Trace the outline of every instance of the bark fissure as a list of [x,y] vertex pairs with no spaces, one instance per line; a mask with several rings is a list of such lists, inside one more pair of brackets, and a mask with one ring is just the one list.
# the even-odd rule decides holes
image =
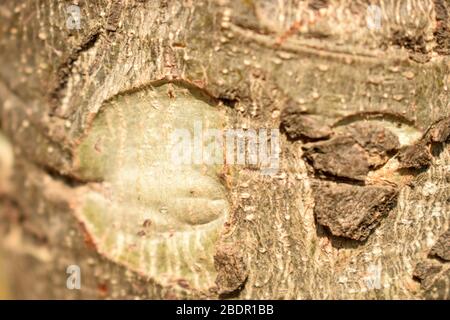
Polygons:
[[102,29],[99,27],[95,28],[86,35],[85,38],[81,40],[80,44],[73,49],[64,59],[62,63],[58,68],[57,74],[54,86],[49,95],[50,99],[51,109],[50,115],[56,115],[67,84],[72,73],[73,66],[82,54],[90,49],[95,46],[98,42],[102,33]]

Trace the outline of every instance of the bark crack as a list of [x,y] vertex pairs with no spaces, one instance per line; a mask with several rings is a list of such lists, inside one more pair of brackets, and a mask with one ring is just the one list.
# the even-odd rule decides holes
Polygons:
[[82,54],[95,46],[97,42],[100,38],[102,31],[100,27],[96,27],[86,35],[79,45],[72,49],[70,53],[64,58],[58,69],[54,86],[50,93],[50,100],[51,110],[50,115],[54,115],[59,106],[60,102],[68,83],[70,77],[73,71],[74,64],[76,63]]

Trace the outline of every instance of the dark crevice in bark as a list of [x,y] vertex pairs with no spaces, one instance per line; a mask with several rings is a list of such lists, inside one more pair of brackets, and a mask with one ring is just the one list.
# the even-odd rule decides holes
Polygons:
[[77,61],[82,53],[92,48],[96,44],[100,37],[102,28],[98,27],[93,30],[81,41],[80,45],[73,49],[64,60],[64,62],[59,66],[53,90],[51,90],[50,95],[51,112],[49,114],[53,116],[56,111],[58,107],[64,91],[66,87],[75,62]]
[[414,144],[404,148],[398,153],[398,157],[400,164],[400,169],[405,169],[418,170],[429,167],[432,163],[432,158],[438,157],[445,150],[445,146],[450,140],[450,117],[444,117],[430,125],[422,136],[422,138]]
[[428,259],[436,261],[443,264],[447,264],[450,262],[434,254],[428,254],[427,257]]
[[308,7],[314,10],[320,10],[320,9],[328,7],[329,3],[329,0],[313,0],[309,3]]
[[336,127],[347,125],[354,122],[366,120],[384,120],[392,122],[396,122],[410,126],[415,127],[415,121],[411,120],[400,114],[389,112],[373,111],[375,112],[362,112],[346,116],[339,119],[331,126]]
[[442,55],[450,55],[450,31],[449,22],[450,24],[449,17],[449,2],[445,0],[434,0],[437,27],[434,35],[437,43],[437,47],[436,52]]
[[240,295],[241,290],[242,291],[246,284],[248,280],[248,278],[246,278],[242,284],[235,290],[231,292],[226,293],[222,293],[218,295],[219,299],[238,299]]
[[324,237],[328,238],[332,246],[337,249],[356,249],[363,246],[367,243],[368,239],[362,240],[356,240],[340,236],[333,235],[329,227],[321,225],[317,220],[316,216],[314,221],[316,228],[316,235],[320,238]]
[[394,32],[393,37],[393,44],[407,49],[412,52],[417,53],[423,54],[427,54],[426,43],[426,42],[423,35],[419,35],[415,36],[404,35],[402,32],[398,31],[399,32]]
[[[313,174],[314,178],[320,181],[329,181],[339,183],[354,185],[360,186],[364,186],[366,182],[359,180],[339,176],[335,176],[324,172],[317,171],[316,169]],[[311,161],[307,161],[309,165],[311,165]]]
[[236,105],[238,102],[238,100],[236,99],[224,98],[220,98],[219,96],[219,100],[226,106],[234,109]]
[[43,166],[39,164],[36,165],[54,180],[59,181],[65,184],[66,186],[71,187],[77,187],[85,185],[85,184],[91,182],[95,182],[93,181],[85,181],[68,174],[64,174],[48,166]]
[[117,30],[119,23],[121,15],[122,7],[122,0],[114,0],[112,2],[107,21],[105,28],[106,30],[110,32],[114,32]]

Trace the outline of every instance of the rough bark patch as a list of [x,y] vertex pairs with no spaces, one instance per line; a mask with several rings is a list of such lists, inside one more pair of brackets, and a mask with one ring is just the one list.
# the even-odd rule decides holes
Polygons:
[[422,168],[427,167],[431,164],[432,156],[428,148],[427,144],[423,143],[424,142],[419,142],[419,143],[403,148],[400,152],[398,156],[399,164],[400,162],[399,169],[418,169]]
[[420,282],[423,293],[426,299],[449,299],[450,295],[449,285],[450,281],[450,268],[436,261],[430,260],[425,260],[418,263],[415,268],[413,273],[413,277]]
[[369,171],[369,162],[367,154],[363,148],[358,144],[356,140],[349,136],[337,136],[337,137],[327,141],[315,143],[304,147],[305,152],[304,156],[317,172],[333,176],[351,179],[355,180],[364,181]]
[[323,123],[323,119],[313,115],[307,114],[297,107],[297,106],[290,104],[283,111],[281,115],[281,126],[284,131],[289,138],[293,140],[296,140],[304,138],[311,139],[322,139],[331,137],[332,131],[330,127]]
[[436,256],[444,260],[449,261],[450,261],[450,229],[440,236],[435,244],[432,248],[430,252],[431,257],[432,256]]
[[216,285],[218,286],[219,294],[224,295],[230,294],[240,289],[246,281],[248,274],[247,268],[243,258],[236,249],[230,245],[221,245],[218,249],[214,257],[214,264],[217,271]]
[[314,212],[318,223],[328,228],[333,235],[362,241],[366,239],[371,232],[397,203],[397,191],[393,188],[381,186],[359,186],[344,184],[339,184],[328,182],[321,182],[315,185],[315,205]]
[[442,270],[442,266],[433,261],[427,260],[426,261],[422,261],[417,264],[412,275],[416,278],[421,282],[430,277],[438,273]]
[[369,163],[371,167],[378,167],[384,165],[388,160],[390,154],[398,149],[400,145],[398,137],[391,131],[377,124],[368,122],[359,122],[349,126],[348,131],[351,135],[369,154]]
[[446,55],[450,54],[450,34],[449,21],[448,6],[444,0],[434,0],[435,9],[436,15],[437,27],[434,35],[437,43],[437,47],[436,52]]
[[406,168],[418,169],[428,167],[431,163],[432,159],[432,155],[429,148],[435,143],[444,143],[448,141],[450,137],[450,117],[446,117],[430,125],[420,141],[410,146],[403,148],[399,153],[398,157],[401,169]]
[[426,135],[426,139],[430,142],[439,143],[443,143],[449,140],[450,138],[450,117],[449,117],[442,119],[437,122],[431,126]]

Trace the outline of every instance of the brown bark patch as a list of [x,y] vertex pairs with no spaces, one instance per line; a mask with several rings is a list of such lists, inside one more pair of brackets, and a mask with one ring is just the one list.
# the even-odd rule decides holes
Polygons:
[[449,140],[450,138],[450,117],[448,117],[440,120],[431,126],[430,127],[426,135],[425,136],[426,140],[433,143],[443,143]]
[[236,248],[230,245],[221,245],[218,249],[214,257],[214,261],[215,267],[218,272],[216,282],[220,295],[228,295],[242,288],[247,278],[248,274],[247,267],[241,254],[236,249]]
[[433,299],[446,300],[450,298],[450,293],[448,289],[450,282],[450,268],[436,261],[430,260],[424,260],[417,264],[413,273],[413,277],[420,282],[424,297],[427,299]]
[[436,263],[436,262],[425,260],[427,261],[422,261],[417,264],[412,275],[416,278],[421,282],[430,277],[431,276],[433,276],[438,273],[442,270],[442,266]]
[[434,35],[437,43],[437,47],[436,51],[440,54],[446,55],[450,54],[450,29],[449,24],[448,3],[444,0],[434,0],[435,9],[436,15],[437,26]]
[[426,144],[422,142],[403,148],[399,153],[398,158],[400,163],[399,168],[402,169],[418,169],[430,166],[432,160],[432,156]]
[[449,261],[450,261],[450,229],[449,229],[439,237],[437,241],[431,249],[430,254],[432,256],[436,256],[444,260]]
[[369,158],[369,164],[371,168],[376,168],[384,165],[395,151],[399,149],[400,144],[397,136],[389,130],[373,123],[359,122],[349,126],[348,131],[355,140],[368,152]]
[[315,191],[315,204],[314,211],[318,223],[328,228],[334,236],[339,236],[361,241],[366,240],[374,228],[378,226],[382,218],[386,216],[390,210],[396,206],[397,200],[397,190],[391,187],[377,186],[361,186],[345,184],[338,184],[327,182],[320,182],[314,187]]
[[332,132],[330,127],[323,123],[323,119],[313,115],[306,113],[296,106],[294,105],[288,105],[283,111],[281,115],[281,125],[282,129],[291,140],[296,140],[305,138],[314,140],[321,139],[329,138],[331,136]]
[[339,136],[330,140],[313,144],[309,146],[304,147],[305,152],[304,156],[317,172],[322,174],[351,179],[355,180],[364,181],[369,171],[369,162],[367,154],[363,148],[357,143],[355,139],[349,136]]

